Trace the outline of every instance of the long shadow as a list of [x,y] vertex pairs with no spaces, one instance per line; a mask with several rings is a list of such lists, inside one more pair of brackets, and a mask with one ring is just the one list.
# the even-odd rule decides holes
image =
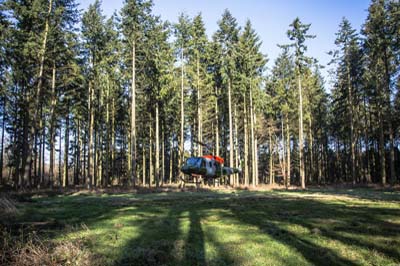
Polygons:
[[[241,223],[257,226],[261,231],[278,241],[294,248],[298,251],[311,263],[317,265],[357,265],[356,263],[340,256],[330,249],[315,244],[303,237],[303,238],[277,225],[288,223],[305,227],[329,239],[337,240],[345,244],[358,246],[365,249],[372,250],[376,250],[396,260],[400,260],[399,250],[395,246],[391,248],[385,248],[376,243],[369,243],[353,238],[343,236],[339,234],[336,227],[324,228],[317,224],[308,222],[307,221],[317,218],[321,218],[321,210],[324,210],[323,218],[344,221],[346,225],[344,227],[348,226],[347,232],[352,233],[352,225],[356,225],[365,226],[365,228],[357,228],[360,232],[367,235],[375,236],[380,231],[375,229],[371,230],[370,228],[375,228],[384,221],[374,217],[382,212],[393,216],[400,215],[400,210],[392,210],[384,208],[374,209],[372,215],[370,208],[360,207],[348,207],[337,205],[332,205],[317,201],[308,199],[297,199],[297,204],[311,207],[310,210],[296,210],[289,204],[285,204],[285,199],[277,198],[264,204],[253,206],[253,212],[264,206],[269,206],[269,210],[276,214],[268,215],[262,220],[256,219],[250,215],[244,215],[241,211],[236,208],[229,209]],[[399,234],[400,228],[395,229],[395,224],[391,224],[391,228],[393,229],[391,237]],[[318,209],[316,214],[313,214],[313,209]],[[362,220],[358,221],[361,217]]]
[[[214,205],[213,199],[211,202],[203,199],[199,201],[191,200],[189,201],[169,200],[162,202],[169,215],[158,217],[156,222],[149,217],[139,226],[132,224],[137,227],[139,234],[138,236],[129,240],[123,247],[120,257],[115,261],[114,265],[144,265],[148,266],[153,265],[185,265],[189,266],[196,265],[200,266],[209,264],[209,260],[206,259],[205,246],[205,236],[201,221],[206,218],[205,213],[201,210],[209,210],[219,205]],[[215,265],[232,265],[235,261],[217,241],[214,245],[217,249],[218,257],[221,263],[214,261]],[[142,210],[151,216],[152,211]],[[214,241],[214,238],[209,238],[208,241]]]
[[149,265],[179,265],[182,259],[184,246],[183,241],[178,241],[181,234],[180,229],[180,217],[183,213],[183,209],[174,209],[172,206],[167,208],[168,214],[162,217],[153,218],[151,210],[145,210],[143,211],[150,216],[144,220],[142,224],[138,225],[136,222],[132,222],[129,226],[136,227],[139,235],[135,238],[129,240],[123,247],[119,257],[115,262],[114,265]]
[[205,254],[205,250],[204,235],[201,224],[201,218],[196,208],[189,208],[190,229],[189,230],[188,236],[185,247],[185,263],[188,265],[206,265]]
[[[349,206],[310,199],[287,197],[221,197],[216,193],[209,192],[211,197],[194,194],[166,198],[162,196],[147,200],[114,200],[106,197],[78,196],[70,197],[53,203],[40,200],[35,208],[27,212],[25,219],[31,221],[53,220],[63,225],[84,223],[90,228],[103,223],[108,226],[107,222],[117,216],[127,207],[135,207],[126,211],[125,216],[135,216],[122,226],[136,230],[137,236],[124,242],[118,255],[112,257],[114,265],[205,265],[209,263],[205,253],[205,238],[215,246],[223,264],[240,264],[240,259],[229,253],[229,249],[209,232],[205,234],[201,221],[207,219],[206,214],[211,209],[224,209],[230,211],[229,217],[221,214],[221,219],[236,219],[240,224],[255,226],[264,234],[281,243],[298,251],[312,265],[357,265],[354,261],[341,256],[333,249],[316,244],[312,239],[312,235],[296,234],[280,225],[287,224],[298,225],[308,229],[312,234],[368,250],[375,250],[400,262],[400,251],[397,247],[399,241],[394,241],[393,247],[380,245],[380,243],[367,242],[348,234],[356,234],[395,238],[400,235],[400,229],[397,224],[384,220],[381,216],[400,216],[400,210],[392,208],[359,206]],[[188,234],[183,236],[181,219],[189,221]],[[322,222],[332,220],[333,224]],[[45,206],[38,210],[37,206]],[[57,232],[62,233],[61,229]]]
[[[276,225],[273,219],[267,219],[259,220],[246,214],[244,215],[236,208],[229,208],[237,220],[244,224],[247,224],[258,227],[260,231],[269,236],[275,240],[295,249],[302,254],[302,255],[310,264],[317,265],[332,265],[355,266],[358,265],[346,258],[342,258],[333,251],[331,249],[319,246],[306,239],[303,239],[291,232]],[[288,221],[278,220],[278,222],[286,222]],[[279,201],[283,199],[276,199]]]

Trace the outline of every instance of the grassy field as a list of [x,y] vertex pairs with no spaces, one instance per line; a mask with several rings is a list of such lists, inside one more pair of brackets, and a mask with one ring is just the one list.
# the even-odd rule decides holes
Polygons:
[[76,259],[65,258],[65,264],[132,265],[347,265],[400,265],[400,191],[364,189],[336,189],[312,190],[305,191],[237,191],[231,190],[191,192],[169,192],[141,194],[130,193],[110,194],[92,194],[78,193],[69,195],[35,196],[20,198],[17,203],[18,213],[11,218],[2,221],[4,228],[13,234],[24,231],[36,231],[40,238],[53,243],[79,242],[82,248],[90,254],[82,264]]

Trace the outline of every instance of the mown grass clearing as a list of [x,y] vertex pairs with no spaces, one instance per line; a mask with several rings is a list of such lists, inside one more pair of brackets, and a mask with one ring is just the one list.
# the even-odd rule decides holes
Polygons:
[[400,191],[378,191],[369,189],[337,190],[276,191],[212,191],[140,194],[96,194],[61,195],[49,197],[30,197],[25,201],[17,203],[18,213],[12,218],[3,221],[5,228],[15,234],[23,228],[37,231],[42,238],[57,244],[78,241],[90,252],[93,263],[105,265],[366,265],[395,265],[400,263]]

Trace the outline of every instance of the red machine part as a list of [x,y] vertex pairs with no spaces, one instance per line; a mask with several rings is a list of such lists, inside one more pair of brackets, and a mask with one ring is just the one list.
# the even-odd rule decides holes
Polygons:
[[224,159],[218,156],[210,155],[205,155],[201,157],[211,159],[213,159],[219,163],[220,164],[224,164]]

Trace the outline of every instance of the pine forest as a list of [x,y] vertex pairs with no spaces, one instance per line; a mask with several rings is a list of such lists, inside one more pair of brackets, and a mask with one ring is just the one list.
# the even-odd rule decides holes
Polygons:
[[[399,74],[400,44],[400,5],[398,1],[374,0],[370,3],[366,20],[360,29],[355,29],[345,17],[338,25],[335,41],[330,52],[331,63],[324,67],[307,52],[308,41],[319,37],[313,34],[312,21],[302,21],[297,17],[288,25],[286,42],[279,45],[281,53],[268,68],[268,55],[261,52],[262,41],[249,20],[241,26],[227,8],[217,22],[218,28],[211,36],[207,36],[202,14],[191,17],[182,12],[176,23],[164,21],[152,12],[153,2],[145,0],[125,0],[122,9],[107,18],[102,11],[101,2],[97,1],[81,12],[75,0],[5,0],[0,3],[0,96],[1,128],[0,183],[12,189],[74,187],[90,188],[118,186],[137,187],[160,187],[181,182],[181,167],[188,157],[215,154],[225,159],[225,165],[241,169],[240,173],[220,178],[218,184],[234,187],[251,187],[267,185],[294,186],[305,188],[310,185],[337,184],[394,184],[400,181],[400,78]],[[322,68],[329,68],[332,87],[321,74]]]

